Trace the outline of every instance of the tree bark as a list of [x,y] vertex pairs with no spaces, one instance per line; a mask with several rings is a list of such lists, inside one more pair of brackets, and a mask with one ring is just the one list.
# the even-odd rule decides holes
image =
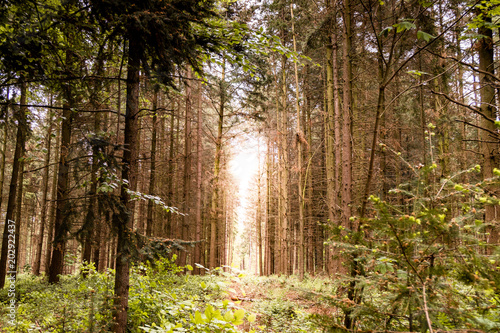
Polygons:
[[[168,167],[167,182],[166,186],[167,190],[167,202],[169,206],[173,206],[174,191],[173,182],[175,170],[174,166],[174,150],[176,149],[175,140],[175,103],[175,99],[173,103],[174,109],[170,116],[169,133],[169,148]],[[174,221],[173,214],[167,214],[165,226],[163,231],[163,235],[167,237],[173,237],[174,235],[172,228]]]
[[[92,146],[91,182],[89,194],[89,203],[82,232],[83,234],[83,249],[82,262],[89,264],[91,261],[92,249],[95,238],[95,222],[98,218],[97,201],[97,183],[98,179],[97,177],[99,166],[98,160],[99,158],[99,154],[98,147]],[[101,130],[101,117],[99,112],[94,115],[94,132],[98,134]],[[96,100],[92,103],[96,110],[98,106]]]
[[[192,70],[189,66],[187,69],[187,79],[185,83],[186,87],[185,106],[185,113],[184,140],[185,138],[184,147],[184,159],[183,182],[183,211],[185,215],[182,218],[182,228],[181,239],[186,240],[190,240],[189,231],[190,214],[191,210],[191,179],[192,147],[192,135],[191,131],[192,123],[192,89],[191,84]],[[182,250],[180,258],[180,265],[185,265],[187,252]]]
[[274,273],[275,255],[274,247],[275,239],[275,227],[273,221],[275,221],[272,216],[272,207],[273,209],[272,200],[272,187],[273,183],[272,179],[273,169],[274,155],[274,151],[272,148],[271,137],[271,127],[269,130],[267,141],[266,173],[266,233],[265,260],[265,275],[269,275]]
[[288,220],[288,207],[289,199],[288,192],[289,174],[288,167],[289,169],[288,158],[288,125],[287,102],[287,95],[286,72],[285,68],[287,56],[283,56],[282,60],[281,105],[281,131],[280,135],[281,151],[281,164],[280,168],[281,172],[281,179],[280,183],[281,187],[281,222],[280,226],[281,260],[281,273],[288,274],[290,270],[289,242],[288,231],[289,231]]
[[[197,145],[196,152],[197,156],[196,161],[197,165],[196,170],[196,203],[195,207],[196,213],[196,230],[195,239],[196,243],[194,251],[194,262],[204,266],[205,264],[202,260],[201,250],[202,248],[200,242],[202,238],[202,190],[202,104],[201,106],[202,98],[202,85],[199,81],[198,88],[197,111]],[[195,273],[200,274],[205,271],[195,267]]]
[[55,214],[57,205],[57,201],[56,199],[57,195],[58,173],[58,164],[55,163],[59,160],[59,156],[61,145],[61,130],[58,124],[56,124],[56,146],[54,160],[53,174],[51,188],[51,196],[50,209],[48,215],[48,228],[46,244],[45,256],[44,265],[45,273],[47,274],[49,270],[51,259],[52,246],[51,245],[53,240],[55,220]]
[[[478,42],[479,64],[480,74],[479,72],[481,105],[480,108],[482,113],[490,119],[481,118],[481,127],[485,130],[481,131],[480,138],[481,142],[480,147],[483,158],[482,170],[484,180],[493,177],[493,169],[499,165],[498,143],[493,142],[490,132],[496,132],[496,127],[493,121],[496,119],[495,105],[496,105],[494,82],[492,80],[494,73],[494,62],[493,33],[491,28],[482,25],[478,30],[478,34],[484,36]],[[497,214],[498,206],[489,205],[485,207],[485,223],[492,224],[497,218]],[[497,245],[499,240],[499,233],[497,225],[491,225],[488,229],[490,235],[488,238],[488,244]],[[491,18],[485,17],[486,23],[491,23]],[[492,253],[493,249],[489,249],[488,252]],[[489,73],[490,75],[484,74]]]
[[[153,104],[152,106],[153,110],[152,123],[151,146],[151,159],[149,186],[148,193],[151,195],[156,195],[155,187],[156,179],[156,156],[157,134],[157,115],[158,93],[158,88],[155,88],[153,99]],[[146,229],[146,236],[153,236],[153,202],[149,199],[147,208]]]
[[[63,116],[62,125],[60,153],[58,168],[57,203],[56,209],[56,213],[54,225],[54,239],[52,245],[52,251],[49,275],[49,283],[55,283],[59,281],[59,275],[63,274],[64,258],[66,243],[66,239],[70,226],[69,218],[70,210],[70,205],[68,201],[70,188],[69,185],[69,158],[73,118],[75,115],[71,109],[74,104],[70,83],[67,83],[64,88],[64,95],[65,101],[63,105],[62,118]],[[72,54],[68,51],[67,58],[68,63],[71,63]]]
[[214,171],[213,192],[211,210],[210,242],[210,260],[209,262],[210,268],[215,268],[217,260],[217,233],[221,232],[220,213],[221,190],[220,185],[220,177],[223,142],[222,144],[223,136],[223,128],[226,97],[225,76],[225,59],[223,59],[222,72],[220,83],[220,104],[218,112],[218,129],[216,141],[216,145],[214,167]]
[[352,126],[352,108],[352,56],[352,32],[351,23],[352,17],[350,0],[344,0],[344,25],[343,62],[343,117],[342,140],[342,185],[342,215],[343,225],[350,226],[351,222],[349,220],[352,214]]
[[337,176],[335,173],[336,166],[334,165],[335,157],[334,149],[336,143],[334,139],[335,130],[335,114],[334,103],[335,99],[334,88],[334,62],[333,51],[334,47],[333,43],[328,43],[326,46],[325,61],[326,59],[326,97],[327,111],[325,115],[326,152],[325,157],[327,185],[326,183],[327,196],[328,218],[332,224],[335,218],[334,214],[336,204],[335,195],[335,183]]
[[[300,99],[297,62],[294,62],[294,69],[296,89],[296,99],[297,127],[296,131],[297,131],[296,137],[297,143],[297,157],[298,179],[298,210],[299,216],[298,245],[298,249],[297,253],[298,257],[298,264],[299,278],[301,281],[304,277],[304,271],[305,267],[304,262],[304,200],[302,178],[303,178],[302,153],[302,142],[306,140],[301,127],[301,119],[299,99]],[[293,8],[293,4],[290,5],[292,28],[292,35],[294,52],[297,52]]]
[[[16,222],[15,227],[15,243],[17,247],[15,254],[15,264],[12,269],[8,264],[10,271],[18,272],[18,268],[23,268],[25,264],[27,241],[28,237],[24,236],[28,234],[28,226],[24,227],[22,221],[23,205],[24,183],[24,171],[25,161],[22,157],[19,169],[18,187],[16,195],[16,201],[15,208],[16,212],[14,221]],[[23,240],[25,246],[21,246],[21,226],[23,226],[23,236],[27,240]]]
[[276,122],[276,147],[277,181],[276,188],[277,186],[277,199],[275,200],[277,205],[273,231],[274,237],[274,273],[283,273],[282,261],[283,263],[282,257],[284,254],[282,250],[283,238],[282,232],[283,218],[283,212],[282,214],[283,206],[282,202],[283,200],[283,188],[282,184],[283,178],[283,163],[282,159],[283,151],[283,144],[282,144],[284,132],[282,122],[283,120],[281,114],[282,113],[280,101],[280,91],[278,70],[276,63],[274,69],[275,76],[274,78],[276,83],[275,86],[276,91],[275,96]]
[[[352,18],[351,5],[350,0],[344,0],[344,6],[343,19],[344,23],[343,48],[343,106],[342,153],[342,181],[343,185],[342,190],[342,224],[352,230],[354,230],[354,224],[350,220],[352,213],[352,120],[352,67],[351,63],[352,59],[352,29],[351,24]],[[345,312],[344,324],[347,329],[351,329],[354,324],[353,318],[351,317],[352,309]],[[351,282],[347,295],[350,300],[354,300],[355,285]],[[351,275],[356,274],[355,260],[352,264]]]
[[313,213],[313,185],[312,178],[313,172],[312,163],[314,155],[312,149],[312,121],[311,117],[312,109],[311,111],[310,84],[308,79],[309,75],[309,66],[306,64],[306,73],[304,81],[305,91],[304,106],[305,112],[305,119],[304,124],[306,131],[306,136],[309,144],[306,147],[307,163],[306,176],[307,188],[305,201],[307,209],[306,227],[307,233],[307,247],[306,256],[307,260],[306,267],[306,271],[310,272],[314,272],[314,244],[313,240],[316,223],[312,222],[314,218]]
[[[0,165],[1,163],[0,180],[0,210],[3,202],[3,189],[5,177],[5,165],[7,145],[8,127],[8,123],[6,120],[3,124],[3,138],[1,154],[1,160]],[[8,111],[9,109],[8,104],[6,104],[3,111],[6,117],[8,117]],[[7,102],[9,99],[9,88],[7,88],[6,97]]]
[[[18,122],[16,138],[16,145],[12,170],[6,214],[4,228],[1,253],[0,262],[0,288],[4,288],[8,265],[8,271],[15,271],[17,265],[17,261],[11,262],[10,258],[7,266],[9,244],[9,226],[14,219],[15,207],[16,205],[17,193],[22,185],[19,181],[22,171],[22,159],[24,158],[26,137],[27,135],[27,108],[23,106],[15,111],[15,116]],[[26,83],[21,81],[21,105],[27,105],[26,104]],[[15,246],[15,254],[16,256],[19,250],[18,237],[18,225],[21,221],[14,221],[16,230],[14,246]]]
[[262,222],[261,199],[261,186],[262,178],[260,160],[260,139],[258,145],[258,149],[257,153],[258,159],[257,184],[257,197],[256,218],[257,248],[257,274],[263,277],[263,251]]
[[46,147],[47,151],[45,155],[45,161],[44,159],[45,168],[43,172],[42,191],[41,213],[39,230],[36,241],[36,250],[35,257],[33,263],[33,274],[38,276],[40,274],[40,270],[43,246],[45,227],[47,223],[47,219],[48,203],[47,201],[49,189],[49,175],[50,167],[51,147],[53,125],[52,124],[53,118],[53,114],[51,114],[48,125],[46,137]]
[[129,32],[129,46],[126,83],[127,91],[124,138],[124,148],[122,164],[122,179],[129,182],[122,185],[120,196],[123,211],[121,212],[116,226],[117,232],[116,258],[115,267],[116,272],[115,276],[113,317],[115,318],[112,330],[116,333],[125,333],[127,326],[127,319],[129,288],[130,248],[131,244],[130,239],[134,216],[135,201],[132,200],[128,190],[135,191],[137,186],[138,157],[139,107],[139,91],[140,77],[141,51],[139,39],[135,32]]

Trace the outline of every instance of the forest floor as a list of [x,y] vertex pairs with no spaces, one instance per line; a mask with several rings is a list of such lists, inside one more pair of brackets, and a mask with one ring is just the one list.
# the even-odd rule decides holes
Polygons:
[[[307,281],[298,281],[296,277],[259,277],[251,276],[240,281],[230,283],[227,299],[236,302],[240,301],[239,305],[247,311],[252,312],[256,311],[258,319],[265,319],[265,316],[259,313],[260,308],[267,302],[279,301],[286,309],[286,312],[291,315],[301,313],[312,316],[342,317],[341,309],[331,306],[330,302],[325,302],[324,298],[336,299],[336,295],[329,293],[334,291],[331,286],[332,282],[325,278],[317,278],[317,280],[307,286]],[[323,292],[319,286],[324,285]]]
[[[296,277],[275,276],[267,277],[246,276],[236,281],[232,278],[228,290],[227,299],[235,302],[248,313],[255,313],[259,327],[270,332],[312,332],[317,330],[325,318],[342,318],[342,312],[338,307],[332,306],[330,300],[336,300],[334,284],[329,279],[322,277],[313,278],[309,277],[300,282]],[[249,325],[245,325],[243,330],[250,329]]]
[[[332,279],[326,276],[306,276],[301,280],[296,276],[277,275],[262,277],[227,268],[207,271],[205,275],[191,275],[191,266],[179,267],[167,259],[162,259],[153,265],[137,264],[131,269],[127,332],[173,333],[182,332],[229,333],[330,333],[347,332],[342,327],[344,319],[344,309],[353,309],[354,304],[345,297],[345,291],[339,279]],[[112,270],[97,272],[91,267],[84,269],[87,274],[62,275],[60,283],[52,285],[47,283],[44,276],[38,277],[28,273],[20,274],[15,286],[15,302],[14,321],[9,317],[12,313],[9,306],[12,299],[7,288],[0,289],[0,332],[83,332],[87,333],[110,332],[113,319],[113,298],[114,274]],[[369,325],[380,327],[384,325],[386,309],[395,306],[392,298],[386,301],[368,287],[364,306],[378,306],[383,312],[381,316],[370,315],[366,312],[354,312],[366,328],[356,332],[390,332],[383,330],[371,330]],[[443,332],[466,333],[499,333],[498,327],[493,325],[498,319],[496,307],[489,306],[492,312],[481,317],[491,328],[478,329],[470,324],[468,329],[454,329],[450,320],[443,319],[443,315],[436,316],[434,333]],[[408,329],[403,323],[392,331],[404,332]]]
[[[276,276],[262,277],[219,269],[202,276],[183,273],[179,267],[166,260],[153,267],[136,266],[132,271],[129,304],[128,332],[153,332],[157,333],[178,332],[291,332],[326,332],[324,328],[338,325],[342,318],[342,311],[335,306],[336,285],[328,278],[307,276],[302,282],[295,276]],[[0,332],[109,332],[112,317],[113,271],[99,273],[91,269],[86,279],[80,274],[63,276],[58,285],[49,285],[43,277],[37,277],[27,273],[20,275],[16,285],[16,302],[15,325],[8,319],[10,299],[7,288],[0,290]]]

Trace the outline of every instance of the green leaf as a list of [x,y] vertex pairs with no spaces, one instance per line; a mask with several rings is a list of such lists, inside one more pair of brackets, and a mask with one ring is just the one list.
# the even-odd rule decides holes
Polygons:
[[254,314],[252,314],[248,316],[247,319],[249,323],[251,323],[255,322],[256,318],[256,315]]
[[227,311],[224,315],[224,320],[229,321],[227,322],[232,322],[234,320],[234,316],[232,311]]
[[435,38],[435,36],[433,36],[425,32],[419,30],[418,32],[417,30],[417,37],[418,39],[422,39],[427,42],[431,41],[430,40]]
[[234,312],[234,319],[232,323],[235,325],[239,325],[243,324],[243,319],[245,314],[245,310],[241,309],[239,309]]
[[202,314],[198,311],[196,311],[195,314],[194,320],[195,324],[200,325],[200,324],[204,324],[205,322],[202,316]]
[[419,3],[423,6],[421,7],[427,8],[431,6],[432,6],[433,2],[432,1],[424,0],[420,0]]
[[393,30],[393,27],[387,27],[383,29],[379,34],[379,36],[387,37],[389,33],[389,32]]
[[188,265],[185,266],[187,270],[188,269],[190,271],[194,270],[193,269],[193,267],[192,266],[188,264]]
[[396,32],[399,33],[416,28],[416,25],[408,21],[400,21],[402,22],[392,25],[396,28]]
[[206,308],[205,310],[205,314],[208,320],[211,320],[213,318],[214,310],[213,306],[209,304]]

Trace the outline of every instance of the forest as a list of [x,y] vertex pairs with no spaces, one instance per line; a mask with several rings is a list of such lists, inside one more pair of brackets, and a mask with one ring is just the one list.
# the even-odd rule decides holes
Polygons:
[[500,74],[500,0],[3,0],[0,7],[0,332],[357,332],[500,333]]

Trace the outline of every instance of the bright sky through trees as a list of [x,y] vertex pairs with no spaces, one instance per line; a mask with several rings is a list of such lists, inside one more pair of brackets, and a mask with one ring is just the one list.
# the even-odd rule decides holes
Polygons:
[[[257,183],[256,178],[258,173],[258,169],[259,160],[258,156],[259,148],[259,140],[253,135],[244,135],[246,136],[236,140],[232,147],[233,151],[230,163],[230,171],[234,180],[233,186],[238,186],[238,196],[239,200],[236,209],[236,229],[237,233],[235,241],[235,248],[239,248],[239,244],[243,241],[241,237],[249,223],[252,223],[254,218],[252,212],[255,206],[251,204],[251,196],[256,195],[255,188],[253,185]],[[238,268],[241,260],[238,253],[234,253],[234,263]],[[263,151],[262,142],[260,151]]]

